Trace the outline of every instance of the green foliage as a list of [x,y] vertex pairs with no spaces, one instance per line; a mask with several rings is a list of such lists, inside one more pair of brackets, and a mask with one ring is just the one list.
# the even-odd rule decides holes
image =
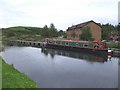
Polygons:
[[10,37],[15,36],[15,33],[11,32],[9,32],[5,34],[7,35],[5,36]]
[[80,36],[80,40],[90,41],[94,41],[94,37],[93,39],[90,31],[90,28],[88,27],[82,29],[82,34]]
[[58,31],[55,27],[53,23],[51,23],[50,26],[49,30],[50,36],[51,37],[58,37]]
[[2,70],[3,68],[2,73],[2,88],[37,88],[37,86],[35,82],[28,77],[22,73],[19,72],[15,69],[14,69],[13,65],[9,65],[7,64],[0,58],[1,63],[2,61],[2,68],[3,66]]
[[103,24],[102,27],[102,40],[106,40],[109,41],[109,37],[108,34],[110,34],[114,32],[117,32],[118,30],[118,26],[114,26],[108,23],[109,24]]
[[73,31],[72,36],[75,40],[76,35],[75,31],[74,33]]
[[110,43],[109,48],[115,48],[120,49],[120,43],[119,42],[117,43],[112,43],[114,42]]
[[55,27],[53,23],[51,23],[49,28],[46,24],[43,28],[34,27],[30,27],[20,26],[7,28],[3,28],[2,31],[3,32],[2,35],[3,40],[12,40],[10,39],[14,40],[18,39],[17,40],[19,39],[20,40],[38,41],[43,41],[45,37],[46,38],[52,38],[53,37],[64,36],[65,38],[66,32],[62,32],[62,31],[59,32]]
[[46,24],[43,28],[43,29],[41,33],[42,36],[46,38],[47,37],[49,37],[49,29],[47,25]]
[[49,28],[47,25],[44,26],[42,31],[41,34],[44,38],[59,37],[57,36],[59,36],[64,33],[59,32],[55,27],[53,23],[51,23]]
[[65,31],[61,30],[59,30],[58,33],[59,35],[57,36],[63,36],[63,38],[67,38],[66,33]]
[[0,56],[0,90],[2,89],[2,60]]

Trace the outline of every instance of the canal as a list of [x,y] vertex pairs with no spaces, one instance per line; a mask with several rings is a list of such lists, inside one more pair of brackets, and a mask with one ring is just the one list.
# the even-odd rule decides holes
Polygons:
[[21,72],[24,73],[34,80],[38,85],[39,87],[44,88],[117,88],[118,86],[118,64],[119,58],[114,57],[108,58],[106,60],[106,58],[88,54],[83,53],[79,53],[64,51],[58,50],[48,49],[33,47],[28,47],[10,46],[6,46],[4,50],[1,54],[1,55],[7,64],[13,64],[14,67]]

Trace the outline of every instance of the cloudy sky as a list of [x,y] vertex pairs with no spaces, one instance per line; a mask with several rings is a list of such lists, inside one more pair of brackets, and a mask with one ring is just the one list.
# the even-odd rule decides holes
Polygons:
[[118,21],[120,24],[120,0],[118,3]]
[[69,26],[81,23],[86,21],[93,20],[96,22],[101,23],[109,23],[115,25],[117,25],[118,21],[118,0],[0,0],[0,28],[10,27],[15,26],[30,26],[39,27],[43,27],[46,23],[49,27],[50,23],[54,23],[55,27],[59,29],[66,30]]

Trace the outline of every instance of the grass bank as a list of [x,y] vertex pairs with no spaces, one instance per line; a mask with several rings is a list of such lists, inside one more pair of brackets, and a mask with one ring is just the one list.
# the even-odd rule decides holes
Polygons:
[[2,59],[0,57],[0,90],[2,89]]
[[3,58],[0,58],[0,62],[2,62],[2,88],[37,88],[37,87],[36,83],[27,76],[22,73],[21,73],[15,69],[12,65],[7,64],[1,59]]

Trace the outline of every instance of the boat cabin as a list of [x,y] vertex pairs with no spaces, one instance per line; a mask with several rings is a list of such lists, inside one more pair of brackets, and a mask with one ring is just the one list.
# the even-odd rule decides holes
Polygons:
[[106,43],[105,42],[93,41],[83,41],[73,40],[61,39],[47,38],[46,40],[47,44],[55,45],[66,46],[72,47],[83,48],[96,49],[102,50],[106,49]]

